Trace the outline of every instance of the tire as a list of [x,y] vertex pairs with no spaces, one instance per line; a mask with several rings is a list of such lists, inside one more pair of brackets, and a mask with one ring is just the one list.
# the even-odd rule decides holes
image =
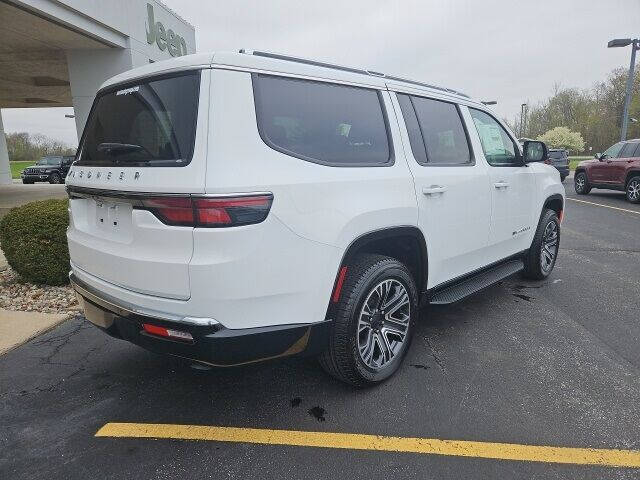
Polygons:
[[60,184],[62,183],[62,179],[59,173],[54,173],[50,175],[49,179],[49,183],[52,184]]
[[634,203],[640,203],[640,176],[634,176],[630,178],[625,187],[626,197],[629,202]]
[[560,240],[560,223],[557,215],[555,211],[549,209],[545,209],[542,214],[530,248],[524,258],[525,268],[523,274],[526,278],[534,280],[541,280],[549,276],[553,269],[558,255]]
[[563,183],[567,176],[566,175],[562,175],[560,176],[561,182],[562,183]]
[[589,193],[591,191],[591,187],[588,181],[587,174],[583,171],[576,173],[574,180],[574,188],[576,193],[580,195],[584,195]]
[[[409,348],[418,311],[418,296],[414,280],[405,265],[392,258],[375,254],[364,254],[355,258],[353,264],[349,265],[336,308],[331,329],[328,348],[319,357],[320,364],[327,373],[340,380],[358,387],[372,386],[385,380],[396,372]],[[390,300],[387,296],[406,299],[400,308],[386,314],[383,310],[377,313],[380,306],[379,298]],[[388,329],[404,332],[404,337]],[[369,315],[366,310],[375,313]]]

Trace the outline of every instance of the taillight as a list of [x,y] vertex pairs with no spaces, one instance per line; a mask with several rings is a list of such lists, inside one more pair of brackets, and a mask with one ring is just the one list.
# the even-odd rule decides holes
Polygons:
[[274,196],[270,194],[260,194],[262,195],[211,197],[186,197],[174,196],[145,198],[140,200],[140,204],[134,207],[148,210],[165,224],[179,226],[205,227],[209,228],[239,226],[259,223],[265,220],[269,212]]
[[194,222],[194,217],[192,201],[190,197],[153,197],[141,200],[144,208],[149,210],[164,223],[171,225],[184,226],[193,226]]
[[197,221],[197,226],[208,227],[221,227],[245,225],[259,223],[265,220],[271,207],[273,195],[257,195],[257,196],[205,198],[193,198]]

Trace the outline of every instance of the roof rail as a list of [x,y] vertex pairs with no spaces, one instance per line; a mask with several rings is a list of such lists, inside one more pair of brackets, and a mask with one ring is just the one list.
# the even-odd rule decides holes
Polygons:
[[398,81],[415,85],[429,88],[450,93],[468,98],[470,98],[470,96],[464,93],[451,89],[430,84],[423,82],[418,81],[404,78],[395,76],[386,76],[387,79],[394,81]]
[[426,83],[395,76],[389,76],[377,71],[367,70],[354,68],[297,57],[269,52],[257,51],[253,51],[245,49],[240,49],[238,53],[249,54],[269,58],[289,61],[343,71],[379,77],[394,81],[398,81],[441,91],[469,98],[469,95],[463,93],[452,89],[437,86]]
[[243,53],[269,58],[290,61],[310,65],[328,68],[338,70],[354,73],[364,74],[367,75],[368,73],[366,70],[353,68],[339,65],[316,61],[314,60],[291,56],[269,52],[257,51],[253,51],[241,49],[239,53]]

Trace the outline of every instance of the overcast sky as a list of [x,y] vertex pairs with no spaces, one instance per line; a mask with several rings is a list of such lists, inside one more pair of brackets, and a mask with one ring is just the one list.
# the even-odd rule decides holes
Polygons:
[[[517,115],[523,102],[535,103],[550,95],[556,82],[565,87],[589,87],[606,76],[614,67],[629,66],[630,48],[606,49],[607,41],[613,38],[640,37],[640,0],[438,0],[396,1],[350,0],[317,2],[288,0],[253,1],[243,0],[205,2],[198,0],[163,0],[167,5],[195,26],[197,51],[232,50],[243,48],[274,51],[400,75],[460,90],[482,100],[498,100],[496,110],[501,117],[511,120]],[[77,145],[74,121],[63,117],[72,109],[4,109],[3,114],[5,130],[37,132]]]

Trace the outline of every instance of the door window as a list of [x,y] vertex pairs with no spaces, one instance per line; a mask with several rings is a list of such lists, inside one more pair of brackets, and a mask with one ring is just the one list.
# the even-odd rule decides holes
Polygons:
[[618,158],[618,156],[620,152],[624,145],[624,142],[617,142],[619,143],[613,145],[603,152],[603,156],[607,158]]
[[632,157],[636,148],[636,143],[634,143],[628,142],[630,143],[625,143],[618,156],[618,158],[627,158]]
[[413,155],[416,161],[420,164],[427,164],[427,159],[426,150],[422,134],[410,96],[405,94],[398,94],[397,96],[405,122]]
[[486,159],[489,164],[493,166],[518,166],[522,165],[521,155],[515,143],[500,123],[488,114],[482,111],[471,108],[469,110],[472,117],[481,142],[482,148]]
[[473,160],[467,137],[458,109],[457,105],[447,102],[420,97],[412,96],[411,99],[424,141],[427,159],[427,165],[468,165],[473,164]]

